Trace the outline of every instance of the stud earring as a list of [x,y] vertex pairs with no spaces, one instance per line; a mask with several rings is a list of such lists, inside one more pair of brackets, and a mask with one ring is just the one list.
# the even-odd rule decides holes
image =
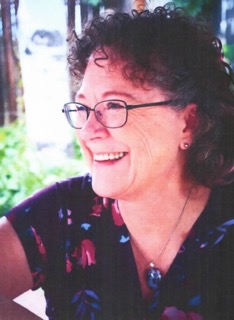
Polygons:
[[190,145],[189,144],[185,142],[184,145],[184,149],[188,149]]

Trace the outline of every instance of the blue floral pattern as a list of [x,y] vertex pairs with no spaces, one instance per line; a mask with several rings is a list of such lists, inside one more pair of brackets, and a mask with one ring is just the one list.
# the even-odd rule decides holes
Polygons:
[[[78,178],[74,178],[43,190],[9,212],[8,218],[14,226],[24,246],[34,280],[34,287],[43,286],[47,302],[47,314],[50,320],[136,320],[175,319],[210,320],[233,319],[228,316],[234,302],[230,297],[234,295],[234,277],[230,271],[234,265],[234,251],[231,257],[228,248],[233,247],[234,233],[234,186],[223,188],[213,191],[209,203],[184,242],[168,272],[161,282],[160,289],[146,305],[142,299],[139,280],[130,241],[129,233],[118,209],[116,201],[99,197],[91,189],[91,179],[89,175]],[[222,286],[228,286],[229,297],[223,300]],[[219,205],[225,201],[225,210]]]
[[234,219],[229,219],[231,220],[226,221],[220,225],[216,227],[211,228],[207,233],[207,235],[206,239],[203,240],[205,241],[200,241],[200,249],[208,248],[212,249],[213,248],[221,242],[228,233],[228,230],[229,232],[231,228],[234,228]]
[[74,314],[75,319],[83,320],[89,318],[87,319],[93,320],[97,319],[97,318],[96,314],[101,311],[100,304],[100,300],[96,293],[94,291],[88,290],[83,290],[76,293],[71,303],[77,305],[76,307],[75,316]]

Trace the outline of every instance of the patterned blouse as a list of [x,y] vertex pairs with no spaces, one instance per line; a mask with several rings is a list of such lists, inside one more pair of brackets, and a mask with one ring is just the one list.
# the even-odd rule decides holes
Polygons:
[[114,200],[98,197],[92,189],[90,174],[57,183],[35,194],[6,214],[8,218],[14,227],[22,243],[26,253],[34,281],[34,288],[43,287],[47,304],[46,313],[50,320],[154,320],[160,319],[219,320],[234,320],[234,185],[213,188],[208,204],[194,226],[179,251],[167,274],[163,277],[157,293],[149,303],[144,302],[142,295],[128,230],[122,219]]

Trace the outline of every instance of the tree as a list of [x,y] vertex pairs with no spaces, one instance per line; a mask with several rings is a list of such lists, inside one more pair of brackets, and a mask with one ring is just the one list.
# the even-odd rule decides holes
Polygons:
[[[16,65],[14,57],[14,53],[12,35],[11,9],[11,4],[9,0],[0,0],[1,7],[2,27],[3,36],[2,39],[3,44],[3,48],[2,55],[3,53],[2,66],[2,70],[4,71],[2,79],[4,84],[3,86],[6,98],[5,101],[6,108],[8,115],[10,123],[11,122],[15,121],[17,117],[16,82]],[[1,112],[4,112],[3,106],[1,106]],[[4,119],[2,114],[1,119],[3,123]]]
[[69,36],[74,28],[75,30],[75,12],[76,0],[67,0],[67,33]]
[[3,52],[3,48],[2,37],[0,37],[0,127],[3,126],[4,122],[5,115],[4,108],[4,103],[5,105],[4,98],[4,84],[3,71],[2,73],[3,67],[3,58],[2,60]]

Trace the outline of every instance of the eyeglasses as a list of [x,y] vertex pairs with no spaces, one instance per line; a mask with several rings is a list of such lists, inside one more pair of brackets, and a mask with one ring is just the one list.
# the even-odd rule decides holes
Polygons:
[[80,103],[76,102],[69,102],[65,104],[62,110],[71,126],[76,129],[82,129],[88,118],[91,112],[94,112],[97,121],[107,128],[118,128],[122,127],[126,124],[128,117],[128,110],[139,108],[156,106],[169,105],[176,105],[177,100],[169,100],[165,101],[142,104],[134,105],[129,105],[123,100],[114,99],[112,100],[108,100],[102,101],[96,104],[93,109],[86,106]]

